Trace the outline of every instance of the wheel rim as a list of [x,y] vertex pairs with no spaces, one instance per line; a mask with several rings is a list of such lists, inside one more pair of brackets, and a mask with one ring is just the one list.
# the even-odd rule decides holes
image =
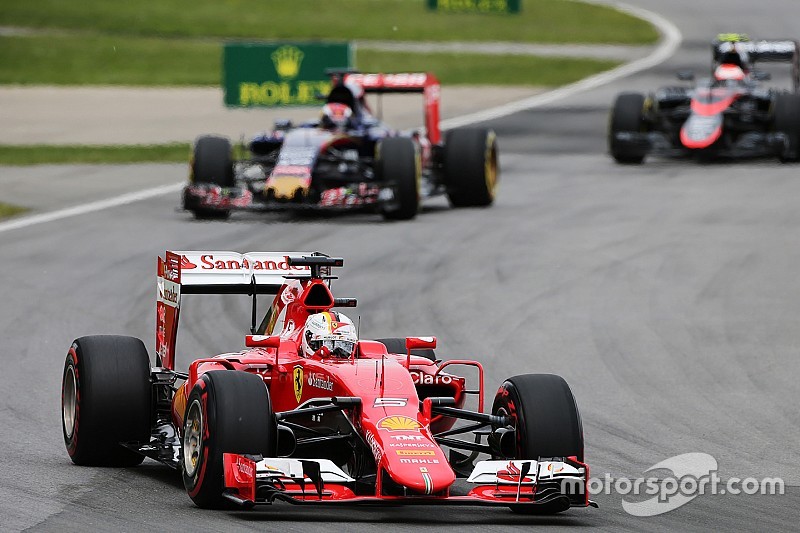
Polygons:
[[186,419],[183,443],[183,452],[184,470],[189,477],[194,476],[202,450],[202,435],[203,419],[202,410],[199,401],[195,400],[189,408]]
[[522,436],[520,433],[519,421],[515,414],[511,414],[507,408],[503,405],[498,407],[496,414],[498,416],[502,416],[512,418],[515,431],[515,435],[516,447],[515,453],[516,459],[521,459],[520,455],[522,455],[520,452],[521,440]]
[[63,425],[65,434],[68,439],[72,438],[74,432],[77,408],[77,382],[74,367],[69,364],[65,374],[63,386],[62,415]]

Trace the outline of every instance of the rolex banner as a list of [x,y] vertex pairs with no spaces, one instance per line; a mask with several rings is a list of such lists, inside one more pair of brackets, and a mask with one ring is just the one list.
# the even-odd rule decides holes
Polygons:
[[317,94],[327,94],[330,89],[330,79],[325,70],[333,68],[347,68],[352,66],[352,51],[349,43],[259,43],[231,42],[225,44],[223,58],[223,84],[225,105],[236,107],[264,107],[318,105]]

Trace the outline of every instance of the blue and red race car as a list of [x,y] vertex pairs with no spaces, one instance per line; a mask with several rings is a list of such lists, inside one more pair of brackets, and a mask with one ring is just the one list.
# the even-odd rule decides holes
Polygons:
[[[198,218],[225,218],[235,209],[271,211],[277,210],[378,211],[385,219],[404,220],[416,217],[422,199],[445,194],[454,207],[487,206],[493,202],[499,169],[496,135],[487,128],[462,128],[441,133],[439,123],[440,85],[435,76],[428,73],[371,74],[343,72],[334,74],[332,88],[325,101],[320,119],[296,126],[287,121],[278,121],[273,131],[257,135],[243,149],[249,156],[235,160],[230,139],[212,135],[201,136],[195,141],[189,181],[183,192],[183,206]],[[424,99],[424,127],[412,132],[402,132],[388,127],[372,114],[365,99],[365,94],[421,93]]]

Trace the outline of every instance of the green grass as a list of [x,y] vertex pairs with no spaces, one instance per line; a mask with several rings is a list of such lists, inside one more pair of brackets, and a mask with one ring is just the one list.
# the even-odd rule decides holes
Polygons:
[[413,54],[397,52],[379,52],[365,50],[357,52],[357,64],[360,69],[366,71],[429,71],[434,73],[443,85],[468,85],[472,84],[557,86],[573,82],[593,74],[614,68],[619,62],[584,59],[510,55],[457,54],[451,53]]
[[218,44],[145,38],[101,36],[60,36],[0,37],[0,83],[9,84],[99,85],[219,85],[221,48]]
[[0,219],[6,218],[20,214],[28,211],[28,208],[0,202]]
[[117,163],[162,162],[177,162],[184,163],[190,158],[191,146],[187,143],[176,143],[157,145],[118,145],[108,146],[86,145],[26,145],[22,146],[8,145],[0,145],[0,165],[19,166],[41,164],[96,163],[110,164]]
[[[157,86],[219,86],[221,82],[221,47],[208,43],[142,38],[86,37],[62,36],[0,37],[0,84],[106,85]],[[432,71],[446,85],[464,84],[529,85],[548,86],[561,85],[616,66],[617,62],[570,58],[557,58],[528,56],[437,53],[431,54],[415,54],[358,49],[356,59],[357,66],[364,71]]]
[[137,2],[127,0],[82,0],[78,2],[62,0],[1,0],[0,25],[30,28],[46,28],[132,36],[171,37],[234,37],[264,39],[355,39],[454,41],[510,41],[556,43],[569,42],[639,44],[656,42],[658,35],[648,23],[607,7],[566,0],[524,0],[520,15],[453,14],[427,11],[424,0],[168,0]]

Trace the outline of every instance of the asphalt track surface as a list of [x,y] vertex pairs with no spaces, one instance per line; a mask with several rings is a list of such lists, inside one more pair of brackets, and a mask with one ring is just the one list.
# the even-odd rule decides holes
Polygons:
[[[788,0],[707,2],[638,0],[636,4],[661,13],[680,27],[685,39],[680,51],[663,65],[599,89],[492,122],[500,137],[503,177],[496,204],[490,209],[450,210],[444,202],[430,204],[419,218],[409,223],[384,223],[374,217],[314,218],[235,216],[230,222],[203,224],[176,210],[177,195],[162,196],[103,211],[0,233],[3,363],[0,373],[0,530],[204,530],[362,531],[449,528],[500,531],[528,528],[634,530],[796,530],[800,500],[800,415],[798,411],[800,266],[800,168],[771,161],[703,165],[686,161],[652,160],[642,167],[616,167],[604,151],[607,111],[615,93],[624,89],[650,89],[667,82],[677,67],[708,68],[708,40],[718,31],[745,31],[757,37],[796,37],[800,5]],[[657,517],[635,518],[622,510],[619,495],[597,495],[600,509],[577,509],[554,517],[524,518],[499,509],[426,507],[322,510],[278,505],[256,512],[206,512],[193,507],[177,476],[154,462],[129,470],[75,467],[67,459],[61,436],[59,394],[63,357],[72,339],[89,333],[133,334],[153,346],[155,256],[167,249],[318,250],[347,258],[334,290],[339,296],[358,296],[362,337],[432,333],[439,337],[441,357],[475,357],[486,364],[488,395],[507,376],[529,372],[558,372],[570,383],[582,412],[587,456],[593,475],[637,477],[654,464],[677,454],[702,451],[717,458],[721,478],[781,476],[788,486],[786,496],[700,496],[681,508]],[[186,297],[179,341],[181,360],[240,347],[249,319],[247,298]],[[146,167],[169,183],[181,179],[184,165]],[[107,170],[138,183],[138,167],[114,167]]]

